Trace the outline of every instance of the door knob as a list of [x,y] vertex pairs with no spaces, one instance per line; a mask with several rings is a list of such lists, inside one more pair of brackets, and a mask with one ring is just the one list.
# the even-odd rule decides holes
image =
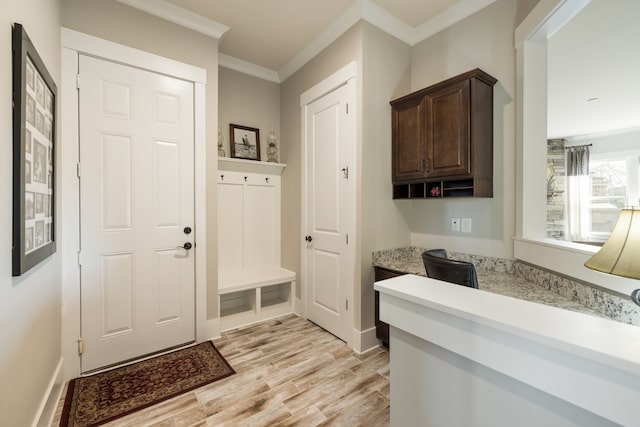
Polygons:
[[305,236],[305,241],[307,242],[311,242],[313,240],[311,236],[309,235],[307,236]]
[[194,246],[189,242],[185,242],[183,246],[177,246],[177,248],[179,248],[187,250],[191,249]]

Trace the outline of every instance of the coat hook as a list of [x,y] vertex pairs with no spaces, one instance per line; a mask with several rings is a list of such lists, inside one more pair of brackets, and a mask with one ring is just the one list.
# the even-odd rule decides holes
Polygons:
[[224,180],[224,174],[221,174],[220,177],[223,182]]
[[247,178],[249,177],[245,176],[244,179],[245,182],[247,182]]
[[268,184],[269,182],[269,177],[266,177],[265,180]]

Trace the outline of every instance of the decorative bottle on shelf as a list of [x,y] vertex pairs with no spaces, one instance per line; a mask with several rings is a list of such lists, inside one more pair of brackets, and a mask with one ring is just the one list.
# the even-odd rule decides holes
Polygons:
[[221,157],[225,157],[225,152],[223,146],[224,142],[224,138],[222,133],[221,128],[219,128],[218,133],[218,156]]
[[271,128],[270,134],[268,138],[267,157],[267,161],[270,162],[278,162],[278,149],[276,145],[276,135],[273,128]]

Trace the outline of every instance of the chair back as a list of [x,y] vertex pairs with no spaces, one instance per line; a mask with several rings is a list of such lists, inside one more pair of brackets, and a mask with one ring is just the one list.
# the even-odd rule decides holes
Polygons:
[[422,257],[426,272],[428,277],[452,283],[474,288],[478,288],[477,276],[475,266],[471,263],[453,260],[446,258],[446,251],[443,249],[436,249],[432,250],[428,250],[422,253]]

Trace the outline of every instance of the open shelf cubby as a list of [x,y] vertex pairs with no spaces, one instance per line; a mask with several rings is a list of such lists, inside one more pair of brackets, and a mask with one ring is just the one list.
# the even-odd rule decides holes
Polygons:
[[223,331],[251,324],[293,312],[293,299],[296,276],[294,272],[284,269],[270,269],[266,270],[228,272],[220,275],[218,292],[219,294],[221,331]]
[[261,308],[265,308],[274,306],[282,304],[288,304],[290,300],[291,287],[287,282],[282,284],[272,285],[261,288]]
[[459,179],[431,180],[417,183],[397,184],[393,184],[393,199],[437,199],[455,197],[492,197],[492,190],[490,186],[484,185],[480,186],[473,178],[468,178],[464,179]]
[[255,290],[245,290],[243,291],[238,291],[220,295],[220,316],[223,317],[241,314],[251,315],[255,314],[256,308]]

